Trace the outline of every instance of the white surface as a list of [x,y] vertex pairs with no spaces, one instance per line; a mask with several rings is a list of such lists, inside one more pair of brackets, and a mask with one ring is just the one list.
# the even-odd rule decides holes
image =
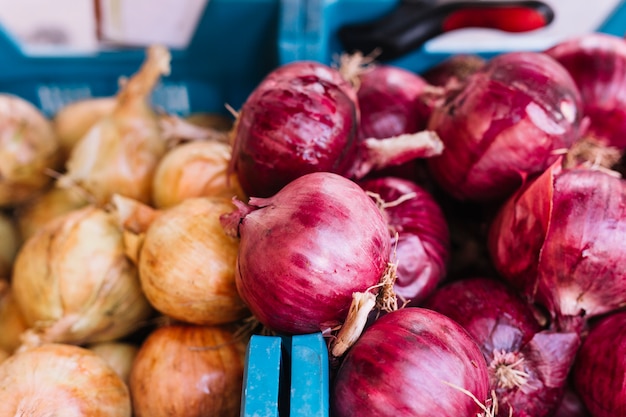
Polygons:
[[173,48],[183,48],[187,46],[193,35],[204,10],[208,0],[160,0],[156,2],[152,0],[100,0],[101,14],[101,31],[103,40],[125,45],[138,46],[148,46],[152,44],[161,44]]
[[597,30],[622,1],[618,0],[545,0],[553,9],[556,17],[548,27],[525,33],[505,33],[500,31],[487,29],[462,29],[447,33],[427,42],[423,47],[430,53],[507,51],[520,50],[543,50],[568,37]]

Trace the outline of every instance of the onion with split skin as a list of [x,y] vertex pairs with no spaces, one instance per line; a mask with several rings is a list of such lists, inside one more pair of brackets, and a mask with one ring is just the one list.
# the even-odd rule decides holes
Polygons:
[[209,325],[230,323],[251,315],[238,292],[235,283],[235,272],[239,241],[225,233],[219,217],[236,209],[229,198],[189,198],[170,208],[157,211],[136,201],[117,196],[113,199],[120,219],[127,231],[139,235],[140,242],[131,258],[136,259],[142,291],[155,309],[168,316],[184,322]]
[[42,230],[25,242],[17,256],[12,281],[13,293],[31,331],[33,343],[50,342],[59,342],[80,344],[99,341],[107,341],[122,337],[137,329],[154,312],[141,290],[137,269],[133,263],[126,257],[122,230],[114,213],[91,205],[71,212],[46,224]]
[[129,384],[135,417],[153,417],[163,415],[185,417],[201,417],[212,415],[227,417],[239,417],[241,402],[246,341],[238,335],[233,328],[179,324],[172,324],[155,329],[147,338],[141,346],[132,367]]
[[560,160],[510,198],[500,208],[489,229],[488,244],[489,253],[499,274],[530,301],[544,307],[551,317],[555,329],[563,331],[581,329],[587,319],[621,308],[626,305],[626,248],[622,242],[626,233],[626,181],[606,171],[585,165],[565,169]]
[[528,178],[538,175],[550,166],[558,157],[558,153],[567,150],[579,137],[583,117],[581,95],[573,79],[564,67],[548,55],[536,52],[509,52],[493,58],[467,78],[460,88],[448,89],[443,98],[442,104],[434,107],[427,129],[434,130],[444,143],[444,150],[441,155],[428,159],[427,163],[433,177],[442,188],[457,199],[479,202],[500,202],[515,192]]
[[50,121],[31,103],[19,97],[7,94],[0,94],[0,207],[12,207],[26,201],[49,185],[53,179],[49,172],[58,170],[62,164],[60,144]]
[[116,96],[115,108],[101,119],[75,144],[66,163],[66,171],[57,181],[57,185],[63,187],[81,187],[91,196],[93,204],[104,205],[109,203],[113,194],[117,193],[149,203],[152,195],[152,178],[158,162],[167,150],[166,141],[162,135],[158,117],[149,102],[150,95],[162,75],[169,74],[171,55],[167,49],[157,44],[148,48],[146,60],[138,71],[124,83]]
[[160,161],[154,174],[152,187],[153,193],[152,197],[153,205],[157,208],[169,208],[188,198],[205,197],[221,197],[230,198],[234,196],[243,200],[245,196],[240,186],[236,175],[228,173],[228,167],[231,159],[232,149],[229,144],[213,140],[205,140],[203,141],[194,141],[181,144],[169,150]]
[[90,416],[95,417],[131,417],[132,409],[130,396],[128,387],[108,364],[94,353],[82,347],[63,344],[46,344],[17,352],[0,364],[0,416],[53,416],[76,417]]

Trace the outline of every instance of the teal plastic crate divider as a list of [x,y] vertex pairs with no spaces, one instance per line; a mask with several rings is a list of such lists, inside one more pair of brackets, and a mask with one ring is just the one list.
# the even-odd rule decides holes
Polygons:
[[306,335],[286,336],[269,336],[253,335],[250,340],[247,349],[242,398],[241,417],[329,417],[329,366],[327,345],[320,332]]

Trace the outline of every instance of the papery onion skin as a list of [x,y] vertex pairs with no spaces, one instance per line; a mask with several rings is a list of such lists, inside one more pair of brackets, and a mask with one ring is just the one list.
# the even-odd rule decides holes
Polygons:
[[435,180],[449,193],[458,199],[485,202],[501,201],[517,190],[528,177],[539,174],[549,167],[558,157],[556,152],[569,148],[578,137],[582,117],[580,93],[568,72],[555,60],[544,54],[536,52],[510,52],[495,57],[468,78],[460,89],[452,89],[447,95],[443,104],[434,108],[427,128],[436,132],[444,143],[445,149],[441,155],[428,159],[428,165]]
[[562,64],[571,74],[579,89],[583,100],[583,112],[589,119],[589,125],[585,134],[608,145],[622,149],[626,148],[626,79],[624,75],[626,71],[626,40],[621,37],[605,33],[594,32],[570,38],[557,44],[544,52]]
[[[366,191],[375,194],[389,205],[383,209],[392,232],[391,241],[391,259],[397,262],[396,279],[394,283],[394,291],[402,302],[408,302],[412,305],[418,305],[433,292],[446,275],[446,269],[450,254],[449,230],[442,211],[434,197],[423,188],[411,181],[405,179],[392,177],[383,177],[364,181],[359,184]],[[405,196],[410,198],[400,202]]]
[[626,312],[622,310],[601,318],[592,326],[579,351],[573,369],[573,379],[574,387],[593,417],[609,417],[626,415]]
[[345,320],[354,292],[364,291],[379,283],[389,264],[390,242],[388,225],[376,204],[356,183],[337,174],[321,172],[305,175],[291,182],[271,198],[250,198],[248,205],[224,217],[223,224],[227,227],[238,226],[240,242],[236,274],[236,284],[242,298],[259,321],[275,332],[293,334],[310,333],[334,327]]
[[484,66],[487,60],[479,55],[458,53],[453,55],[430,68],[421,74],[422,78],[428,83],[435,86],[445,87],[450,86],[457,86],[464,82],[472,74]]
[[420,416],[465,417],[476,416],[481,410],[470,396],[458,388],[468,389],[483,405],[489,397],[487,367],[479,348],[463,328],[451,319],[434,311],[416,307],[407,307],[386,314],[369,326],[346,355],[335,377],[331,391],[331,411],[335,417],[354,416]]
[[273,195],[289,182],[307,173],[325,171],[346,174],[353,167],[357,145],[358,109],[355,99],[346,93],[350,88],[337,70],[320,63],[304,61],[297,61],[282,66],[270,73],[253,91],[242,106],[234,128],[233,157],[231,168],[237,175],[244,191],[248,196],[265,197]]
[[20,233],[18,228],[13,218],[7,214],[0,212],[0,278],[7,278],[11,276],[14,261],[18,251],[23,241],[23,237]]
[[440,288],[422,305],[447,316],[463,326],[479,345],[488,365],[490,380],[490,389],[495,391],[498,402],[498,417],[508,417],[511,409],[517,417],[542,417],[551,416],[559,406],[564,393],[568,374],[581,341],[577,333],[560,333],[545,331],[537,320],[531,307],[511,287],[500,281],[490,278],[477,277],[457,280]]
[[137,269],[125,255],[122,232],[113,214],[94,206],[86,206],[51,221],[38,233],[25,242],[17,256],[12,279],[13,293],[28,325],[39,334],[42,342],[59,342],[80,344],[92,342],[114,340],[130,333],[152,315],[153,310],[142,291],[139,281]]
[[152,203],[157,208],[166,208],[174,206],[187,198],[208,197],[222,197],[231,198],[235,196],[243,200],[245,196],[236,176],[228,173],[228,166],[230,162],[232,150],[229,144],[216,141],[195,141],[181,144],[168,151],[159,162],[154,174],[152,189]]
[[81,347],[62,344],[47,344],[16,353],[0,364],[0,415],[9,416],[120,417],[130,417],[132,410],[128,387],[108,364],[93,352]]
[[8,94],[0,94],[0,207],[13,207],[24,202],[43,189],[53,181],[50,172],[59,170],[62,164],[60,144],[56,136],[51,123],[33,104],[19,97]]
[[124,382],[128,384],[130,374],[134,360],[138,352],[139,347],[134,344],[120,341],[115,341],[111,342],[102,342],[88,345],[87,348],[102,358],[120,377]]
[[0,279],[0,349],[9,353],[14,352],[21,344],[21,336],[23,332],[27,330],[28,326],[24,317],[14,297],[10,282],[8,280]]
[[250,314],[239,294],[235,282],[235,272],[239,243],[237,239],[226,234],[220,222],[220,216],[236,209],[230,199],[220,198],[188,198],[177,205],[165,210],[149,225],[139,256],[139,276],[144,294],[156,310],[173,318],[189,323],[213,325],[229,323],[244,318]]
[[245,345],[243,339],[238,339],[233,331],[227,328],[174,324],[155,329],[147,338],[140,348],[133,365],[129,384],[132,397],[135,417],[152,417],[162,415],[188,417],[201,417],[212,415],[227,417],[239,416],[242,391]]
[[488,240],[489,251],[495,266],[504,278],[521,291],[529,300],[545,307],[552,316],[557,326],[578,326],[582,320],[606,313],[626,305],[626,248],[622,242],[626,233],[626,188],[624,180],[600,170],[582,166],[566,170],[557,161],[551,168],[512,197],[502,206],[490,228]]

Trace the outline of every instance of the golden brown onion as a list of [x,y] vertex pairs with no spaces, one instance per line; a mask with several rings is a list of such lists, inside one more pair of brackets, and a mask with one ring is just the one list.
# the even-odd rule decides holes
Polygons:
[[227,174],[228,166],[231,156],[231,148],[229,144],[217,141],[208,140],[183,143],[171,149],[158,164],[153,180],[153,204],[159,208],[165,208],[173,206],[188,198],[199,197],[224,197],[231,198],[235,196],[244,200],[244,195],[235,174]]
[[95,206],[87,206],[61,216],[46,224],[42,230],[26,241],[17,255],[12,281],[14,294],[28,324],[44,342],[83,343],[112,340],[127,335],[152,314],[152,310],[141,290],[136,267],[125,255],[122,232],[115,215]]
[[242,387],[245,342],[237,337],[230,328],[177,324],[158,328],[150,334],[140,348],[132,368],[129,385],[133,403],[134,417],[174,416],[179,417],[202,417],[206,416],[235,417],[239,415]]
[[212,325],[233,322],[250,314],[239,295],[235,283],[235,269],[238,250],[238,240],[226,235],[219,220],[220,215],[232,211],[234,207],[229,199],[221,198],[197,198],[185,200],[178,205],[163,211],[148,228],[139,256],[139,275],[143,291],[150,302],[158,311],[176,319],[189,323]]
[[0,364],[0,415],[9,416],[50,417],[54,416],[73,417],[130,417],[132,410],[128,387],[108,364],[96,354],[82,347],[60,344],[46,344],[41,346],[17,352]]
[[4,362],[7,359],[11,356],[11,354],[4,350],[0,349],[0,363]]
[[15,216],[17,224],[21,237],[25,240],[34,234],[44,226],[49,221],[73,210],[84,207],[88,204],[87,196],[77,188],[67,188],[51,187],[27,202],[17,207],[15,211]]
[[18,250],[22,242],[22,238],[14,221],[10,216],[4,213],[0,212],[0,277],[10,277],[13,264]]
[[110,114],[113,110],[116,104],[116,97],[99,97],[95,98],[85,98],[68,104],[61,108],[54,116],[52,120],[54,129],[59,140],[63,154],[67,157],[76,143],[89,131],[91,127],[106,115]]
[[0,93],[0,206],[11,207],[25,201],[44,188],[53,180],[49,170],[57,171],[61,163],[61,155],[59,142],[54,132],[51,122],[31,103],[19,97]]
[[0,280],[0,350],[11,353],[17,349],[21,344],[21,335],[27,328],[27,324],[21,311],[16,301],[9,281],[5,280]]
[[122,379],[126,383],[128,383],[132,365],[138,351],[138,347],[136,345],[129,343],[117,341],[113,342],[101,342],[87,346],[90,350],[96,353],[108,363]]
[[148,49],[146,60],[137,73],[124,83],[116,98],[116,105],[112,112],[99,120],[74,146],[66,164],[67,173],[59,179],[58,184],[63,187],[80,186],[90,193],[97,204],[107,204],[113,194],[118,193],[148,203],[151,198],[152,177],[157,164],[166,151],[166,142],[162,136],[158,117],[149,102],[150,96],[161,76],[169,73],[171,55],[165,47],[153,46]]

